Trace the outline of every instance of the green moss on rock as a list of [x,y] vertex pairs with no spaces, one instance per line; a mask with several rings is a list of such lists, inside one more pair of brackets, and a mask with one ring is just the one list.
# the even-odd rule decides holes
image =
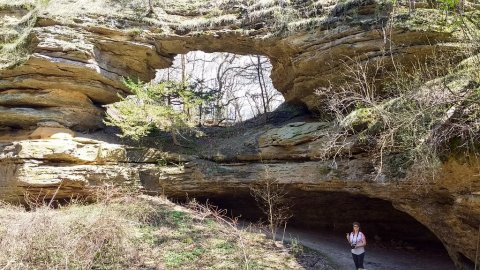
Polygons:
[[352,130],[355,132],[359,132],[371,128],[374,124],[378,122],[379,118],[378,114],[374,108],[361,108],[353,111],[344,118],[340,125],[343,128]]

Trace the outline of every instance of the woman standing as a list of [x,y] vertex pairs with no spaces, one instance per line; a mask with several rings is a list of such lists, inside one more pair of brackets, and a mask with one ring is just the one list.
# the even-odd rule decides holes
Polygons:
[[366,239],[365,235],[361,232],[360,231],[360,225],[358,222],[354,222],[353,225],[353,232],[349,233],[346,234],[346,237],[350,244],[352,248],[351,250],[356,269],[360,270],[364,269],[363,263],[365,252],[364,246],[366,245]]

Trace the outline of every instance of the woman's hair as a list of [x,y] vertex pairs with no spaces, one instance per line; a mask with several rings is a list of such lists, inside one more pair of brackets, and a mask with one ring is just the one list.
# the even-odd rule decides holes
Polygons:
[[357,225],[360,229],[360,223],[358,222],[353,222],[353,226]]

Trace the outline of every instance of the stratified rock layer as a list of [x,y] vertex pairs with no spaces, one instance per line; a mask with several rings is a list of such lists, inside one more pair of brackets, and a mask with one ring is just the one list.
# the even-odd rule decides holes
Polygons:
[[[0,195],[3,200],[22,201],[28,198],[67,198],[90,195],[94,187],[108,183],[138,187],[149,193],[162,194],[177,198],[192,197],[212,198],[231,195],[249,197],[251,185],[266,177],[275,178],[288,189],[291,196],[331,192],[340,192],[384,200],[392,203],[395,208],[408,214],[427,227],[444,245],[459,269],[463,269],[464,258],[474,261],[476,240],[470,236],[476,235],[480,218],[480,180],[478,175],[479,159],[453,158],[445,162],[435,180],[426,181],[419,179],[401,180],[377,173],[371,159],[357,147],[357,141],[353,138],[339,149],[325,149],[330,127],[325,123],[297,121],[273,128],[267,126],[256,130],[254,136],[240,136],[223,141],[219,140],[213,146],[206,143],[197,151],[197,156],[179,155],[153,149],[130,147],[85,138],[22,140],[0,143]],[[225,146],[233,141],[238,141],[242,146],[235,155],[224,153]]]
[[[120,95],[128,95],[129,91],[122,82],[122,78],[130,77],[148,82],[155,77],[155,69],[170,67],[174,55],[196,50],[208,52],[228,52],[240,54],[261,54],[267,56],[273,65],[272,78],[273,84],[284,96],[287,101],[304,103],[312,110],[318,110],[319,98],[314,94],[317,88],[338,87],[346,82],[351,75],[344,71],[348,66],[382,63],[388,71],[392,58],[398,65],[407,66],[424,61],[435,52],[439,54],[451,53],[459,48],[459,41],[452,31],[433,27],[441,15],[440,11],[426,10],[431,15],[423,17],[423,23],[415,19],[415,24],[408,24],[418,15],[406,13],[400,9],[393,14],[392,8],[387,2],[372,0],[337,3],[326,1],[307,2],[286,7],[270,6],[266,4],[238,7],[218,6],[223,15],[218,18],[203,14],[212,11],[209,1],[184,5],[199,5],[198,10],[191,14],[177,10],[159,9],[155,18],[141,20],[125,7],[119,8],[116,4],[99,1],[83,5],[81,9],[62,0],[54,0],[35,15],[17,6],[0,15],[7,23],[0,25],[12,31],[29,22],[34,28],[24,27],[25,34],[29,36],[25,61],[0,70],[0,125],[27,128],[43,121],[55,121],[67,127],[82,130],[102,127],[102,111],[98,106],[118,101]],[[282,27],[277,22],[287,18],[276,18],[275,12],[291,12],[296,15]],[[36,95],[42,98],[42,102],[37,101]],[[389,20],[393,21],[386,30]]]

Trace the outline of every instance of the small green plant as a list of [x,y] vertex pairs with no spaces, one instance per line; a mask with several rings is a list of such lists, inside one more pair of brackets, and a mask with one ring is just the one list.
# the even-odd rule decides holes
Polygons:
[[122,136],[138,141],[142,138],[148,136],[152,131],[157,130],[171,132],[174,143],[178,145],[177,135],[182,133],[195,132],[194,124],[189,115],[189,110],[202,102],[202,101],[188,86],[181,83],[166,81],[155,84],[151,83],[147,84],[129,79],[125,79],[124,84],[136,95],[124,98],[119,102],[112,105],[113,112],[107,115],[106,124],[119,127],[122,131]]
[[167,265],[165,266],[177,268],[175,267],[180,267],[188,263],[189,264],[196,261],[204,252],[204,249],[200,248],[196,248],[191,251],[183,251],[179,252],[171,251],[164,254],[164,259],[166,264]]
[[296,257],[302,256],[304,252],[304,248],[303,245],[300,244],[297,238],[292,238],[291,242],[290,243],[290,250],[292,254]]
[[169,163],[168,158],[166,156],[163,156],[159,157],[157,161],[157,165],[162,167],[163,166],[167,166]]
[[179,211],[171,211],[169,217],[170,221],[171,219],[173,223],[174,224],[177,226],[181,226],[179,225],[185,224],[185,220],[187,219],[187,216],[185,212]]
[[230,253],[235,250],[236,247],[235,247],[234,243],[233,243],[229,241],[222,240],[220,243],[215,246],[215,248],[221,250],[222,253]]
[[446,11],[451,11],[455,9],[460,3],[461,0],[437,0],[440,8]]
[[250,260],[246,266],[246,269],[250,269],[253,270],[257,269],[261,269],[261,268],[260,264],[256,261],[252,261],[254,260],[251,261]]

